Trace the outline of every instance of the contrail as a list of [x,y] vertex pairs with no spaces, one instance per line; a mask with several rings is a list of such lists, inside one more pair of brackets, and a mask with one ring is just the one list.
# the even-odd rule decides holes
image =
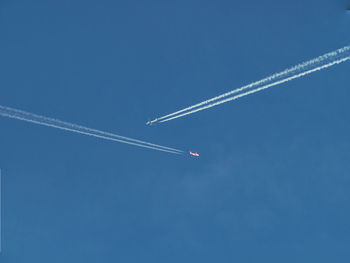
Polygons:
[[28,122],[46,126],[77,133],[95,137],[107,140],[118,142],[140,147],[171,153],[176,154],[182,154],[183,151],[173,148],[163,146],[139,140],[118,135],[111,133],[89,128],[75,124],[64,122],[59,120],[38,115],[20,110],[7,107],[0,105],[0,115],[2,116],[20,120]]
[[345,47],[323,55],[316,58],[297,65],[291,68],[285,70],[279,73],[276,73],[268,77],[231,91],[207,100],[175,112],[156,119],[148,123],[152,124],[156,122],[164,122],[185,116],[202,110],[207,109],[238,98],[243,96],[240,95],[229,97],[234,94],[238,93],[247,89],[253,89],[255,92],[244,93],[244,96],[294,79],[307,75],[311,73],[343,62],[350,59],[350,46]]
[[339,64],[347,60],[350,60],[350,55],[349,57],[341,59],[341,60],[334,61],[330,63],[316,68],[308,71],[304,72],[298,74],[285,79],[280,80],[272,83],[243,93],[215,102],[208,105],[197,108],[191,111],[186,112],[160,121],[158,122],[165,122],[178,118],[206,109],[237,99],[257,92],[277,85],[283,83],[290,81],[290,80],[298,78],[319,70],[332,66],[336,64]]

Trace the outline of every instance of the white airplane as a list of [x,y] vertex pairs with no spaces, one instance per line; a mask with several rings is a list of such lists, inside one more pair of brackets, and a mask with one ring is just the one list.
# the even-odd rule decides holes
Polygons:
[[155,119],[151,121],[146,122],[146,125],[151,125],[159,120],[158,119],[157,117],[156,119]]

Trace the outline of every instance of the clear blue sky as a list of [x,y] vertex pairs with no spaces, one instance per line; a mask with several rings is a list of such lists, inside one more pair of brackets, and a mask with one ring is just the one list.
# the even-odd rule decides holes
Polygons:
[[345,0],[245,1],[94,1],[70,0],[42,1],[6,0],[0,2],[0,104],[87,126],[186,150],[199,151],[201,158],[196,160],[110,142],[5,118],[0,119],[0,166],[2,170],[2,262],[267,262],[350,262],[350,194],[349,153],[350,145],[349,62],[236,101],[181,119],[153,127],[144,126],[147,120],[233,89],[327,52],[350,44],[350,16],[345,10],[350,3]]

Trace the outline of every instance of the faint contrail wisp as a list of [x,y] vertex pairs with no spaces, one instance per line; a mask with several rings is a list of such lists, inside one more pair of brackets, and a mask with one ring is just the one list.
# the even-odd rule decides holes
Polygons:
[[56,119],[46,117],[24,111],[3,106],[0,105],[0,116],[2,116],[20,120],[33,123],[64,130],[108,140],[145,148],[160,151],[176,154],[182,154],[183,151],[173,148],[159,145],[135,139],[126,137],[111,133],[89,128],[75,124],[70,123],[61,121]]

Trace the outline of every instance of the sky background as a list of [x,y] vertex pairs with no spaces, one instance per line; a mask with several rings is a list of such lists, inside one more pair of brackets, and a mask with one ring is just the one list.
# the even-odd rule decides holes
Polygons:
[[307,76],[221,106],[161,125],[146,127],[146,121],[252,82],[296,64],[350,44],[350,15],[345,11],[350,1],[343,0],[245,1],[116,1],[66,0],[46,1],[2,0],[0,6],[0,104],[78,124],[185,150],[199,151],[201,158],[193,159],[112,142],[0,117],[0,166],[2,170],[2,245],[1,262],[301,262],[350,262],[350,168],[349,153],[350,145],[349,62]]

